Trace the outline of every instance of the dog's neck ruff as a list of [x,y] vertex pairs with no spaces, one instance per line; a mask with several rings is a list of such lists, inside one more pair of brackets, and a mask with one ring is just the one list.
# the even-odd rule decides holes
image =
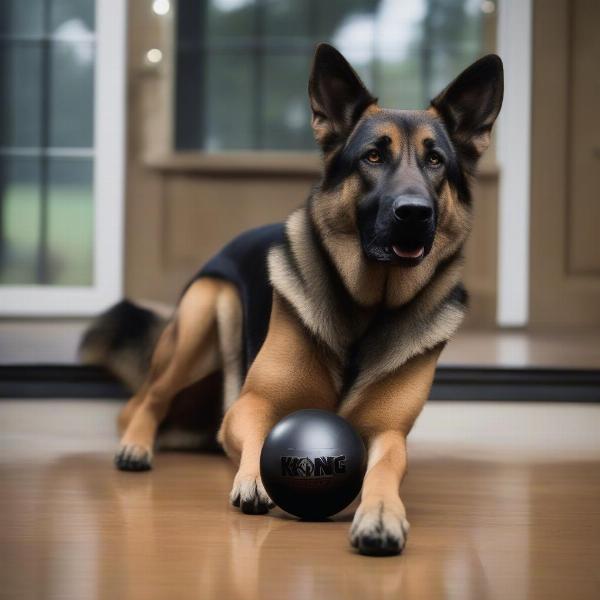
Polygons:
[[[447,341],[458,328],[465,315],[465,293],[460,282],[461,259],[458,255],[441,264],[429,281],[408,303],[398,309],[360,309],[340,288],[339,281],[314,232],[306,207],[291,214],[286,224],[286,241],[271,249],[268,258],[270,279],[275,291],[286,300],[306,329],[325,346],[335,359],[334,380],[351,395],[399,368],[410,359]],[[350,382],[343,380],[350,363],[353,373]]]

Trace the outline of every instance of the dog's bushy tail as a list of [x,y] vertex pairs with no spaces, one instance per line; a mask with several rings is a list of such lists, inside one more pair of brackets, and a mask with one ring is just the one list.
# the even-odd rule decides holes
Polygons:
[[133,393],[140,387],[148,372],[153,351],[159,337],[167,323],[167,319],[152,311],[127,300],[123,300],[98,316],[82,336],[78,351],[80,361],[85,364],[102,366],[123,382]]

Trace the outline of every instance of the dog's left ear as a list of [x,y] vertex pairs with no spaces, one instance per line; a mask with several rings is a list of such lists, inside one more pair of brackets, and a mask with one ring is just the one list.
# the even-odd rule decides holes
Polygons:
[[503,96],[503,61],[496,55],[490,54],[478,60],[464,71],[444,90],[431,102],[431,106],[439,113],[445,124],[455,145],[469,158],[477,160],[489,145],[491,130],[501,108]]
[[317,47],[309,83],[309,96],[312,113],[312,126],[316,139],[325,153],[348,136],[366,108],[376,102],[376,98],[371,95],[356,73],[340,52],[328,44],[322,43]]

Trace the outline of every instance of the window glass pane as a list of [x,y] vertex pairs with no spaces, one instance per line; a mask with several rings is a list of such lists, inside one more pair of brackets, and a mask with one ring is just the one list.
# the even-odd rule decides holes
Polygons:
[[94,84],[94,46],[92,42],[61,41],[52,43],[50,48],[50,89],[49,146],[86,147],[93,147],[93,106]]
[[256,32],[256,0],[208,0],[206,26],[206,34],[208,39],[231,38],[230,42],[239,44],[243,38],[247,39],[253,37]]
[[37,271],[40,227],[39,160],[32,158],[10,158],[2,156],[0,160],[0,284],[32,284],[37,282]]
[[312,5],[310,1],[302,2],[295,0],[264,0],[264,35],[270,42],[279,39],[287,45],[302,43],[307,44],[312,44],[312,37],[314,36],[313,25],[311,18],[311,9]]
[[[378,29],[381,39],[381,58],[388,68],[392,62],[396,64],[395,68],[409,73],[408,83],[402,81],[401,85],[414,86],[408,93],[400,92],[400,97],[410,98],[412,104],[399,104],[404,108],[422,108],[428,104],[431,98],[445,86],[452,75],[457,74],[478,56],[481,48],[481,22],[479,6],[470,0],[455,0],[451,2],[441,2],[437,0],[422,2],[412,11],[402,11],[397,4],[389,11],[381,10],[378,16]],[[389,94],[389,80],[381,82]],[[399,27],[391,28],[388,23],[397,23]],[[417,86],[421,90],[416,93]]]
[[[93,143],[95,36],[95,0],[0,0],[0,97],[3,106],[0,115],[0,284],[92,285],[93,281],[93,158],[89,157]],[[67,152],[72,158],[61,158],[55,154],[62,147],[86,149],[80,158],[77,152]],[[41,37],[49,33],[50,40]]]
[[458,74],[472,63],[477,53],[472,49],[467,46],[449,46],[445,52],[438,50],[432,54],[431,65],[431,79],[429,99],[435,94],[443,89],[449,83],[448,78],[448,73]]
[[2,0],[0,4],[1,13],[0,16],[0,35],[4,35],[8,34],[18,36],[40,36],[43,32],[43,0]]
[[482,22],[481,3],[476,0],[333,0],[178,0],[178,62],[176,92],[176,144],[178,148],[194,148],[218,151],[228,149],[314,149],[308,116],[307,81],[315,42],[328,41],[342,52],[383,105],[398,108],[424,108],[432,97],[456,74],[479,55],[482,49]]
[[400,59],[395,52],[381,52],[377,65],[378,93],[381,105],[402,109],[420,109],[425,107],[424,100],[425,95],[423,87],[421,63],[417,54],[411,53]]
[[94,0],[50,0],[50,29],[53,35],[78,37],[81,35],[86,35],[95,29],[95,4]]
[[37,43],[29,44],[0,45],[0,88],[2,108],[0,112],[0,146],[23,146],[27,147],[38,146],[40,142],[40,104],[41,48]]
[[[373,38],[372,22],[375,12],[381,5],[391,3],[379,0],[329,0],[325,2],[318,2],[316,8],[317,36],[319,40],[336,42],[336,37],[342,29],[347,30],[353,30],[355,35],[355,42],[360,46],[365,46],[365,39],[369,44]],[[402,6],[405,2],[393,0]]]
[[307,91],[306,74],[310,66],[311,56],[307,54],[303,55],[280,55],[275,54],[266,56],[264,61],[265,83],[263,98],[263,116],[262,125],[264,129],[264,147],[274,149],[295,149],[309,147],[314,142],[310,125]]
[[251,56],[234,53],[222,53],[209,55],[207,62],[207,88],[208,98],[206,114],[204,115],[206,131],[205,148],[214,151],[233,148],[244,149],[255,147],[255,129],[258,124],[256,119],[255,108],[257,99],[254,94],[255,75]]
[[56,159],[49,160],[48,232],[48,246],[47,261],[48,283],[55,285],[91,285],[93,281],[93,162],[89,159]]
[[175,127],[176,145],[178,149],[197,149],[204,146],[204,117],[206,112],[204,91],[205,79],[200,73],[205,73],[203,62],[198,63],[198,53],[194,50],[181,48],[178,53],[177,62],[176,89],[175,99],[176,103],[176,120]]

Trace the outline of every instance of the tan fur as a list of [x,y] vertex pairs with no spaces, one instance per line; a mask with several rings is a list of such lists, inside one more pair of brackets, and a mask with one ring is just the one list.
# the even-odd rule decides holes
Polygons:
[[[400,155],[405,141],[400,133],[396,127],[392,126],[388,123],[384,123],[377,129],[377,133],[382,136],[387,136],[391,141],[390,150],[393,156],[395,157]],[[381,109],[378,110],[381,112]]]
[[281,298],[275,293],[267,337],[247,376],[240,398],[225,415],[218,437],[228,455],[239,467],[231,493],[231,501],[250,512],[265,512],[271,503],[260,480],[259,458],[264,438],[277,421],[286,414],[301,408],[335,409],[337,396],[333,380],[324,365],[327,359],[315,346],[304,328],[292,314]]
[[[299,209],[287,221],[287,231],[292,257],[282,248],[272,248],[269,257],[270,275],[274,288],[291,305],[306,328],[330,350],[335,360],[328,361],[327,366],[339,392],[341,388],[341,374],[348,350],[353,341],[361,338],[372,349],[362,358],[358,375],[343,401],[352,401],[363,387],[381,378],[399,367],[412,357],[434,347],[449,338],[461,323],[464,315],[464,307],[447,299],[448,295],[460,282],[462,270],[462,258],[457,256],[429,275],[429,279],[423,282],[417,293],[405,299],[403,310],[390,315],[384,326],[377,328],[372,325],[375,308],[347,307],[343,311],[337,305],[339,299],[335,297],[329,276],[311,233],[310,218],[305,209]],[[388,278],[395,277],[390,272]],[[388,338],[393,331],[393,339]],[[397,285],[402,288],[401,280]]]
[[334,195],[323,194],[313,205],[312,216],[325,245],[349,293],[357,303],[365,307],[373,306],[379,302],[384,294],[387,278],[387,270],[382,264],[369,264],[366,260],[355,226],[351,229],[339,227],[335,221],[339,218],[343,222],[348,220],[347,214],[355,212],[354,204],[358,196],[358,192],[353,193],[350,201],[351,191],[345,187],[346,201],[341,203]]
[[[229,500],[246,512],[263,513],[273,506],[260,479],[259,457],[265,435],[282,416],[297,409],[312,407],[342,412],[364,436],[369,450],[369,463],[361,501],[350,534],[352,544],[364,551],[370,543],[385,544],[386,551],[399,552],[405,544],[409,526],[398,490],[406,468],[406,438],[429,393],[441,342],[451,336],[463,317],[463,310],[443,300],[460,279],[462,261],[459,256],[423,283],[409,286],[415,300],[402,314],[402,321],[389,325],[406,343],[390,346],[384,338],[379,345],[384,353],[367,357],[360,374],[344,398],[340,398],[343,363],[348,344],[368,326],[372,309],[358,307],[349,322],[331,311],[332,302],[326,269],[311,237],[309,213],[303,208],[292,215],[286,225],[291,252],[303,278],[291,277],[289,261],[282,248],[273,248],[269,257],[271,277],[276,290],[267,338],[249,371],[237,402],[230,401],[238,384],[232,374],[226,412],[217,436],[226,452],[238,466]],[[241,308],[236,289],[228,283],[205,278],[194,283],[184,295],[173,321],[166,327],[154,354],[150,377],[125,408],[120,419],[124,432],[119,458],[149,466],[157,429],[177,391],[219,368],[235,370],[239,368],[241,336]],[[447,204],[440,218],[450,235],[459,222],[450,189]],[[455,234],[459,241],[448,240],[449,248],[440,248],[437,257],[447,257],[464,236]],[[197,443],[201,440],[185,433],[183,443]],[[181,444],[182,436],[171,434],[172,441]],[[303,292],[302,281],[312,289],[309,295]],[[326,342],[316,346],[313,334]],[[414,296],[427,283],[426,293]]]
[[156,347],[148,379],[124,409],[120,417],[120,426],[124,428],[120,450],[116,458],[117,464],[134,463],[139,469],[149,468],[158,427],[167,414],[171,403],[178,392],[222,367],[218,344],[217,307],[219,298],[232,284],[206,278],[193,283],[183,296],[173,320],[165,330]]
[[379,541],[380,532],[386,532],[389,551],[400,551],[405,544],[409,529],[405,508],[399,496],[399,488],[406,472],[407,463],[406,450],[406,438],[428,397],[441,347],[411,359],[395,372],[364,389],[355,402],[344,405],[340,411],[361,433],[367,441],[369,456],[368,469],[364,480],[360,506],[356,512],[350,532],[350,539],[353,546],[358,547]]
[[238,293],[232,285],[225,285],[219,295],[216,306],[219,337],[219,346],[223,368],[224,389],[223,398],[224,408],[228,409],[239,396],[241,387],[242,359],[242,308]]
[[[465,309],[447,298],[460,281],[463,263],[459,251],[469,231],[471,214],[447,183],[441,193],[437,235],[431,252],[418,268],[389,267],[366,260],[358,237],[355,208],[361,192],[358,180],[351,177],[336,192],[320,193],[316,201],[292,214],[286,225],[290,256],[282,246],[270,249],[269,270],[275,292],[267,338],[250,369],[240,393],[241,339],[241,303],[233,285],[208,278],[200,279],[186,291],[171,323],[167,326],[155,350],[150,376],[123,411],[119,421],[124,432],[118,460],[132,461],[143,467],[150,465],[157,430],[176,392],[220,368],[224,371],[225,413],[217,438],[230,458],[238,465],[229,500],[246,512],[263,513],[273,506],[260,479],[259,460],[263,440],[275,423],[290,411],[312,407],[338,411],[353,423],[368,443],[369,463],[360,505],[351,528],[351,544],[370,553],[369,544],[378,544],[388,552],[402,551],[410,527],[398,490],[406,469],[406,437],[427,398],[441,347],[459,325]],[[329,272],[314,240],[313,225],[356,307],[336,313]],[[357,377],[342,398],[343,371],[349,345],[364,334],[374,350],[364,357]],[[402,139],[399,132],[389,131],[398,152],[421,153],[430,130],[419,127],[410,140]],[[371,319],[380,305],[403,310],[392,315],[383,329],[371,331]],[[170,434],[174,443],[196,443],[200,440],[186,432],[182,435]],[[389,344],[389,331],[394,332],[394,344]]]
[[[335,190],[318,186],[308,204],[291,215],[286,224],[286,241],[270,249],[268,258],[269,274],[273,289],[273,303],[267,336],[240,389],[242,350],[242,309],[237,290],[231,284],[206,277],[196,281],[187,290],[154,351],[150,374],[122,412],[118,422],[124,433],[116,463],[123,469],[149,468],[158,428],[178,393],[224,373],[225,412],[217,438],[238,469],[229,500],[247,513],[265,513],[272,505],[260,478],[259,460],[264,438],[277,421],[294,410],[311,407],[338,412],[352,423],[367,442],[369,458],[360,504],[350,531],[351,544],[368,554],[401,552],[410,528],[398,490],[407,469],[406,438],[428,397],[441,348],[461,323],[465,310],[460,283],[462,268],[461,249],[471,228],[471,209],[448,183],[436,183],[438,211],[436,233],[432,248],[418,265],[407,267],[368,260],[362,247],[357,222],[357,205],[363,193],[363,180],[356,173],[335,184]],[[428,139],[435,135],[432,126],[419,124],[407,133],[398,127],[394,112],[380,108],[343,58],[330,46],[320,45],[309,85],[315,137],[323,147],[325,167],[352,136],[358,120],[374,117],[379,134],[390,138],[389,150],[397,160],[391,183],[424,190],[423,173],[413,166],[426,158]],[[476,130],[470,142],[477,153],[489,143],[489,133]],[[199,441],[185,432],[170,435],[177,442]],[[500,108],[490,110],[490,127]],[[498,58],[482,63],[490,71]],[[429,116],[441,118],[436,109],[428,109]],[[441,95],[435,101],[445,110]],[[493,94],[501,99],[498,83]]]
[[[321,192],[311,206],[311,216],[329,253],[346,287],[353,298],[361,305],[367,307],[379,302],[385,290],[387,271],[383,265],[367,263],[357,232],[356,215],[356,204],[361,195],[359,177],[355,174],[343,183],[341,191]],[[378,107],[372,105],[362,118],[382,111]]]
[[[402,306],[417,294],[430,280],[437,265],[455,253],[464,243],[470,231],[472,216],[469,208],[459,201],[455,192],[446,181],[439,203],[439,221],[433,247],[419,268],[399,267],[390,270],[379,264],[366,260],[358,235],[355,217],[357,204],[362,194],[357,175],[344,182],[341,189],[330,192],[321,192],[311,205],[311,216],[338,271],[349,293],[362,306],[372,306],[383,301],[388,308]],[[404,139],[400,131],[391,123],[382,123],[379,129],[392,140],[392,151],[398,154],[424,153],[424,140],[434,135],[428,126],[418,127],[410,139]],[[377,113],[385,117],[386,111],[373,105],[359,122]],[[406,179],[410,175],[408,167],[401,167],[398,177]]]
[[269,255],[269,271],[273,285],[294,307],[301,317],[302,321],[320,338],[324,340],[326,344],[338,358],[342,362],[346,345],[350,342],[350,334],[341,314],[329,310],[330,304],[328,278],[323,262],[318,255],[310,236],[308,217],[304,209],[299,209],[288,218],[287,228],[293,255],[304,275],[304,280],[309,282],[312,294],[308,295],[303,292],[303,282],[289,272],[290,268],[282,248],[273,248]]

